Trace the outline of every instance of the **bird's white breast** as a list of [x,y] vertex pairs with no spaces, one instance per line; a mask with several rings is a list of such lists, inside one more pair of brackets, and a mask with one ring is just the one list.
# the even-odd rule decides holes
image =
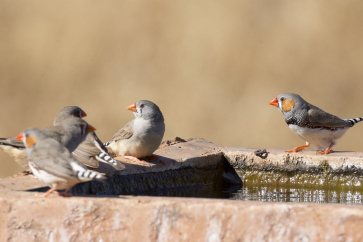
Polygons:
[[66,188],[72,184],[73,184],[73,182],[64,178],[59,177],[52,174],[44,170],[40,169],[37,168],[35,164],[31,161],[29,161],[29,166],[33,173],[37,178],[45,183],[50,186],[57,186],[57,189],[62,189]]
[[325,149],[331,145],[333,143],[334,145],[337,144],[338,140],[344,135],[348,128],[340,128],[334,131],[329,130],[325,129],[318,129],[320,128],[313,129],[305,127],[301,127],[297,125],[294,125],[290,124],[289,127],[293,132],[303,139],[311,144],[313,148],[317,150],[320,149]]
[[135,119],[133,126],[133,134],[131,138],[118,141],[109,145],[111,149],[116,152],[120,155],[133,156],[139,158],[151,155],[159,146],[162,140],[165,129],[165,125],[162,121],[160,124],[152,124],[149,120],[139,119]]

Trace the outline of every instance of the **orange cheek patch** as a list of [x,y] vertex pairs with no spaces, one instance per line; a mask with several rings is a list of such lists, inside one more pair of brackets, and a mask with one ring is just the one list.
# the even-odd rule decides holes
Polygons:
[[33,136],[29,136],[26,141],[27,148],[31,148],[37,141],[37,138]]
[[284,112],[288,112],[289,111],[294,107],[295,103],[293,100],[284,100],[282,104],[282,108]]

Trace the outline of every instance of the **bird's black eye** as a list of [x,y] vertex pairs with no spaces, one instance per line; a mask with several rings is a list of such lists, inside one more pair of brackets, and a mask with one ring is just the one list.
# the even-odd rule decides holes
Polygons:
[[143,108],[144,106],[144,104],[140,105],[140,108]]
[[282,97],[282,98],[279,99],[282,101],[286,100]]

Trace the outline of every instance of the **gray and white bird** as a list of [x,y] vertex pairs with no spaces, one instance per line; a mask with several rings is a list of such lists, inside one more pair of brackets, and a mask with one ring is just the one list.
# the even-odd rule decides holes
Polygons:
[[84,120],[80,118],[74,117],[69,117],[58,124],[44,129],[43,130],[47,135],[61,143],[66,148],[72,153],[86,138],[88,133],[95,131],[95,128]]
[[[99,139],[94,131],[88,133],[85,140],[81,143],[78,146],[73,152],[73,153],[77,158],[80,161],[84,164],[90,167],[97,168],[99,165],[98,161],[110,164],[111,165],[118,170],[126,169],[124,165],[110,156],[107,149]],[[71,116],[82,118],[87,116],[85,112],[79,108],[75,106],[67,106],[60,110],[60,111],[56,116],[54,120],[54,126],[60,125],[63,121]]]
[[150,101],[144,100],[140,100],[127,107],[128,110],[133,111],[135,118],[118,131],[109,142],[105,143],[105,146],[111,151],[119,155],[121,155],[140,163],[149,164],[138,159],[139,158],[147,157],[156,159],[160,161],[166,166],[165,162],[160,159],[156,156],[152,155],[154,151],[158,148],[161,143],[165,130],[164,118],[158,106]]
[[[0,138],[0,149],[4,150],[6,153],[13,157],[14,157],[15,161],[24,168],[27,169],[29,168],[28,164],[27,155],[23,142],[18,141],[15,136],[14,137],[6,138]],[[65,119],[67,119],[71,117],[80,118],[87,116],[85,112],[80,108],[76,106],[66,106],[59,111],[55,117],[54,121],[54,125],[58,125],[62,123]]]
[[349,128],[353,126],[358,122],[362,121],[363,117],[351,119],[342,119],[326,112],[306,101],[298,95],[293,93],[284,93],[271,100],[269,104],[278,107],[278,108],[284,116],[286,122],[291,130],[301,138],[306,141],[306,145],[300,146],[285,152],[296,152],[304,150],[304,148],[311,146],[321,154],[329,154],[332,148],[345,133]]
[[[75,184],[92,180],[104,181],[106,177],[100,174],[90,171],[80,162],[73,156],[71,152],[57,141],[46,134],[46,133],[39,129],[33,128],[28,128],[17,136],[18,140],[23,142],[26,148],[28,158],[29,162],[29,166],[36,177],[51,187],[46,193],[41,196],[46,197],[55,190],[66,189],[64,193],[58,193],[61,195],[67,196],[71,195],[70,190]],[[81,135],[86,136],[86,133]]]

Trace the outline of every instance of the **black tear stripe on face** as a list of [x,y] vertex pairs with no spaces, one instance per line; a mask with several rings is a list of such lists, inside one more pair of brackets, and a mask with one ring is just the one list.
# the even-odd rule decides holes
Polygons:
[[83,137],[84,133],[84,125],[80,125],[81,130],[81,134]]

